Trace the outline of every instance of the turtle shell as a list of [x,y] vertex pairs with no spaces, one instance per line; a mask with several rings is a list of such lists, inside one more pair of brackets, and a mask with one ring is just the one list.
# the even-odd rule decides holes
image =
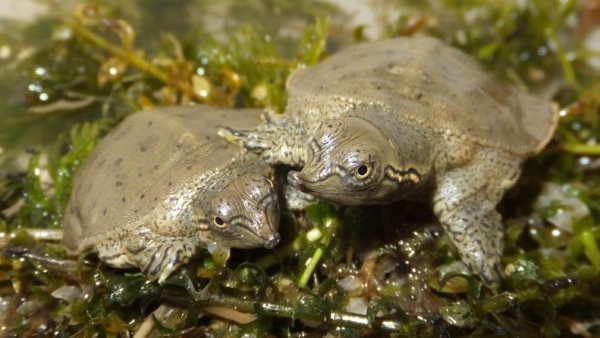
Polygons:
[[71,253],[81,252],[94,246],[108,235],[127,230],[144,222],[155,222],[160,218],[161,223],[175,227],[189,217],[192,201],[195,196],[211,189],[219,189],[222,185],[213,181],[218,173],[221,180],[226,180],[222,174],[230,171],[233,175],[248,168],[255,172],[263,170],[267,176],[273,170],[259,161],[238,161],[246,154],[243,148],[225,141],[216,134],[218,128],[225,124],[243,128],[255,126],[260,122],[260,110],[235,110],[201,106],[178,107],[163,107],[163,108],[135,113],[127,118],[101,141],[77,173],[71,197],[64,219],[64,242]]
[[[558,111],[555,105],[548,101],[532,96],[520,89],[504,83],[486,73],[474,59],[460,51],[436,39],[427,37],[413,37],[392,39],[355,45],[337,53],[314,66],[297,71],[288,79],[289,102],[290,112],[301,115],[308,110],[318,111],[322,119],[336,117],[342,114],[361,115],[373,110],[372,106],[380,106],[380,111],[372,117],[383,119],[387,122],[409,124],[422,131],[440,134],[455,134],[470,142],[489,147],[501,149],[522,157],[537,153],[548,143],[557,125]],[[361,106],[370,108],[361,110]]]

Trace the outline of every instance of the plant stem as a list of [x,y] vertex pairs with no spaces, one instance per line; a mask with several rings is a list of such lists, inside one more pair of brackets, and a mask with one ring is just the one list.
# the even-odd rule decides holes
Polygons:
[[600,155],[600,145],[595,145],[581,144],[575,143],[573,144],[567,144],[563,146],[563,149],[568,152],[575,154],[582,155]]
[[[296,308],[292,306],[266,302],[256,302],[249,300],[244,300],[235,298],[219,297],[199,301],[204,306],[217,306],[231,308],[241,312],[257,313],[265,315],[271,315],[279,317],[297,319],[317,321],[322,321],[321,317],[317,315],[313,316],[310,314],[300,314],[296,313]],[[401,329],[403,325],[401,322],[394,320],[379,320],[369,321],[368,317],[364,315],[332,311],[326,318],[327,322],[335,326],[347,326],[363,328],[378,328],[393,331],[397,331]]]
[[589,231],[585,231],[580,234],[581,241],[583,245],[586,256],[591,263],[593,267],[598,268],[600,267],[600,253],[598,248],[596,239],[593,233]]
[[325,232],[321,239],[320,244],[316,249],[312,257],[307,261],[306,266],[297,284],[301,287],[305,287],[307,284],[310,277],[313,273],[322,257],[326,249],[329,245],[333,236],[336,232],[340,222],[337,218],[327,215],[323,220]]
[[144,72],[158,79],[164,83],[175,87],[187,95],[201,102],[205,102],[205,98],[195,91],[193,89],[188,83],[174,80],[170,75],[141,57],[133,51],[126,49],[110,43],[97,34],[78,23],[70,23],[69,25],[78,36],[99,47],[126,61],[130,64]]

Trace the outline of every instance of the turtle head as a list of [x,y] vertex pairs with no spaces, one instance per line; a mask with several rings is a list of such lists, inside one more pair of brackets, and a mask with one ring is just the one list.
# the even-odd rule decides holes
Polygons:
[[215,242],[231,247],[241,248],[264,247],[270,249],[279,244],[280,236],[277,231],[280,213],[276,188],[274,184],[274,178],[257,172],[247,172],[238,175],[202,204],[196,204],[195,214],[209,230]]
[[391,203],[408,188],[420,183],[421,175],[417,170],[405,168],[396,146],[381,128],[360,117],[354,116],[346,116],[341,118],[323,121],[315,133],[310,143],[307,162],[301,171],[289,171],[288,176],[289,184],[315,196],[337,204],[350,205]]

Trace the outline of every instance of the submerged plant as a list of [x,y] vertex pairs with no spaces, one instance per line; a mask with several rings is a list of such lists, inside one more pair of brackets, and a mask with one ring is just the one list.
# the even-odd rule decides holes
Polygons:
[[[266,107],[281,112],[286,105],[285,81],[293,70],[319,62],[335,45],[334,34],[339,18],[331,6],[315,2],[271,1],[272,9],[250,3],[246,13],[235,2],[228,14],[248,21],[244,13],[271,14],[273,10],[298,14],[297,20],[276,20],[262,26],[236,25],[231,33],[219,36],[183,25],[184,32],[162,32],[140,45],[135,23],[108,4],[78,6],[68,19],[46,21],[53,30],[32,54],[18,62],[26,100],[19,109],[38,116],[29,123],[40,124],[56,119],[70,128],[50,146],[30,151],[27,168],[0,171],[0,225],[3,231],[0,264],[2,334],[6,336],[126,336],[130,335],[219,336],[416,336],[511,335],[538,336],[592,336],[600,332],[600,304],[595,286],[600,282],[598,154],[598,70],[591,61],[595,54],[581,47],[594,28],[585,18],[590,1],[557,1],[552,7],[541,1],[476,2],[468,1],[382,2],[382,8],[400,7],[396,20],[387,23],[386,36],[425,34],[437,36],[477,57],[499,75],[556,100],[561,106],[562,121],[554,141],[541,155],[527,162],[521,179],[500,205],[506,228],[505,270],[507,277],[498,293],[488,289],[460,263],[427,205],[403,203],[394,206],[336,207],[322,202],[302,212],[285,214],[281,227],[284,242],[273,251],[259,250],[235,251],[224,268],[207,255],[187,264],[163,283],[149,282],[140,272],[108,268],[93,256],[68,258],[59,239],[63,212],[69,197],[73,175],[100,139],[126,115],[140,109],[165,105],[195,103],[233,107]],[[322,12],[314,15],[306,3],[317,4]],[[353,36],[366,40],[357,28]],[[300,31],[294,24],[306,22]]]

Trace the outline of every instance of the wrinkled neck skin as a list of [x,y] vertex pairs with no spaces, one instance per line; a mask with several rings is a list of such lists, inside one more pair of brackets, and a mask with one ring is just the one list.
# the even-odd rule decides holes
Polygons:
[[210,179],[211,183],[203,193],[199,194],[193,203],[193,213],[199,227],[211,241],[226,247],[245,248],[262,247],[271,248],[278,244],[280,236],[277,231],[280,213],[276,189],[272,172],[266,165],[256,161],[234,163],[227,170],[220,172]]
[[297,94],[290,97],[284,115],[288,123],[285,128],[285,138],[280,142],[286,144],[291,144],[290,148],[296,153],[299,160],[293,163],[292,167],[304,167],[309,160],[309,143],[325,119],[335,119],[339,117],[346,116],[356,109],[356,102],[351,99],[338,96],[318,96]]
[[[381,114],[375,112],[370,114],[366,114],[365,119],[379,130],[389,145],[394,148],[395,159],[389,163],[388,171],[386,173],[388,177],[393,177],[395,172],[402,175],[402,173],[416,173],[419,177],[420,183],[415,188],[421,189],[432,182],[430,178],[434,176],[436,159],[438,157],[437,150],[440,148],[432,132],[419,128],[412,124],[401,121],[386,118],[390,114]],[[384,109],[381,106],[377,109]],[[427,132],[430,136],[425,135]]]

